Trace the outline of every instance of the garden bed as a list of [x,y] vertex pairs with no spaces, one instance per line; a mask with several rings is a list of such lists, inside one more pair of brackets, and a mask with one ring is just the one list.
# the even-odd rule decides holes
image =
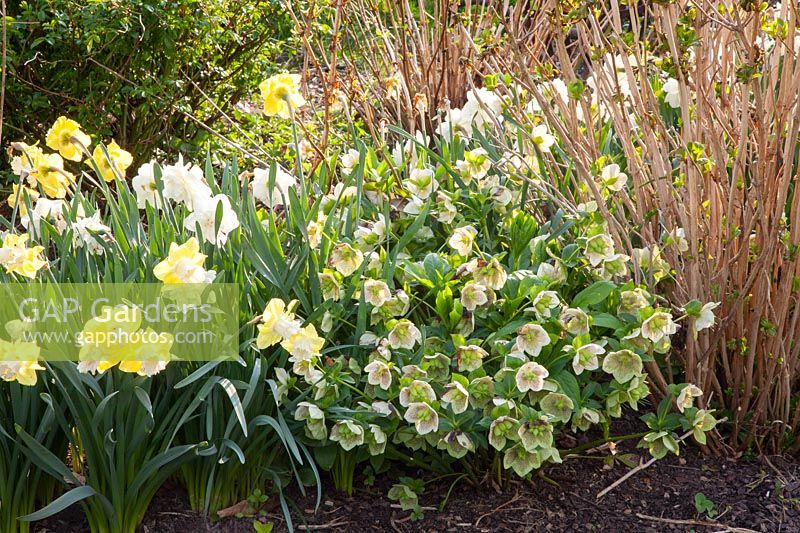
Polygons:
[[[330,483],[326,484],[320,509],[314,513],[315,496],[297,499],[293,517],[297,530],[304,530],[303,521],[314,531],[587,531],[719,531],[739,528],[767,532],[800,531],[800,463],[781,457],[734,461],[701,455],[697,448],[689,447],[681,457],[671,456],[639,472],[598,501],[595,495],[626,473],[623,465],[607,471],[599,460],[573,460],[548,468],[546,475],[561,486],[557,487],[539,478],[528,481],[515,480],[500,488],[487,481],[476,487],[463,483],[456,485],[442,512],[437,510],[451,486],[447,479],[427,487],[420,499],[425,515],[421,521],[411,521],[408,514],[385,497],[392,481],[383,475],[374,486],[366,486],[357,478],[355,494],[351,497],[336,493]],[[161,533],[194,531],[231,532],[252,532],[254,518],[228,518],[213,524],[189,509],[183,490],[173,485],[163,488],[151,506],[139,531]],[[33,531],[67,533],[85,531],[85,523],[79,509],[74,508],[35,527]],[[712,500],[718,514],[714,520],[697,514],[694,499],[698,492]],[[286,529],[280,510],[275,508],[266,518],[281,531]]]

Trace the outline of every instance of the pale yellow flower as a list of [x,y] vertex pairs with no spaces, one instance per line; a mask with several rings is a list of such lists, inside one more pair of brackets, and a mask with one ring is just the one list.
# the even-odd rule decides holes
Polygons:
[[[292,336],[300,330],[299,324],[294,318],[294,313],[290,312],[283,300],[276,298],[272,298],[268,303],[261,318],[263,322],[257,326],[258,332],[258,336],[256,340],[256,344],[259,349],[264,349]],[[292,307],[291,302],[289,307]]]
[[18,215],[21,217],[26,217],[28,210],[25,198],[28,197],[28,201],[34,205],[39,196],[39,192],[23,185],[21,191],[19,185],[15,183],[16,184],[12,184],[12,192],[6,201],[11,209],[17,208]]
[[168,257],[153,268],[154,276],[165,284],[186,283],[202,283],[209,282],[209,274],[213,274],[213,271],[206,271],[203,266],[206,255],[199,253],[199,244],[196,238],[192,237],[182,245],[171,243]]
[[259,86],[264,104],[264,113],[269,116],[279,116],[283,118],[287,118],[291,117],[290,108],[295,110],[305,105],[306,101],[304,97],[300,94],[299,89],[301,78],[300,74],[278,74],[263,81]]
[[34,278],[37,272],[44,267],[47,263],[42,257],[43,247],[39,246],[27,247],[26,244],[29,238],[28,234],[17,235],[9,233],[4,237],[2,247],[0,247],[0,265],[4,266],[8,273],[15,273],[28,278]]
[[86,159],[86,164],[91,167],[94,162],[102,178],[107,182],[113,182],[117,175],[120,179],[124,179],[126,170],[132,163],[133,159],[130,153],[124,150],[113,140],[106,146],[108,157],[99,143],[95,148],[91,159]]
[[78,123],[63,116],[60,116],[47,133],[46,140],[46,145],[50,148],[59,152],[62,157],[72,161],[79,161],[83,158],[83,154],[88,152],[91,141],[90,137],[81,131],[81,127]]
[[290,337],[288,339],[284,339],[281,345],[292,357],[292,361],[307,360],[320,356],[320,351],[324,345],[324,339],[318,336],[316,329],[313,324],[310,324],[300,329]]

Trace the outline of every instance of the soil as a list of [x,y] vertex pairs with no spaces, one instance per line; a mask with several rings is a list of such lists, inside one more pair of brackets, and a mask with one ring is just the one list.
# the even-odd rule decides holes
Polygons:
[[[680,457],[670,456],[636,473],[598,501],[597,494],[627,473],[630,468],[618,462],[611,468],[605,468],[602,460],[579,458],[545,468],[544,477],[506,482],[502,487],[487,479],[474,486],[462,480],[451,488],[453,478],[428,483],[419,499],[425,515],[421,520],[412,521],[409,514],[385,496],[401,472],[394,472],[378,477],[373,487],[364,485],[364,478],[357,476],[352,498],[336,492],[329,479],[324,479],[322,503],[315,513],[316,494],[314,490],[306,498],[295,493],[290,504],[295,530],[348,532],[355,531],[418,531],[437,532],[464,531],[547,531],[570,532],[589,531],[636,532],[691,531],[718,532],[725,531],[800,532],[800,462],[786,457],[766,457],[750,460],[732,460],[704,455],[696,447],[686,445]],[[254,518],[227,518],[212,523],[198,513],[190,511],[185,493],[179,486],[167,484],[156,496],[139,531],[143,533],[201,532],[224,533],[254,532]],[[34,526],[33,531],[41,533],[67,533],[88,531],[80,510],[77,506]],[[286,531],[287,527],[275,498],[270,498],[271,510],[259,520],[273,522],[276,531]],[[701,492],[712,502],[717,511],[713,519],[696,511],[695,496]],[[619,446],[618,453],[634,453],[646,461],[647,452],[626,444]],[[404,472],[405,475],[424,477],[417,472]]]

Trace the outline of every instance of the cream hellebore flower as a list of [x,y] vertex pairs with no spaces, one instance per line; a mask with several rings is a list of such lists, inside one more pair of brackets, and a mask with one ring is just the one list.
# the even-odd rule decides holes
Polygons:
[[714,309],[718,307],[721,303],[717,302],[708,302],[702,306],[699,317],[695,319],[692,326],[695,334],[714,325],[715,321]]
[[632,290],[624,291],[620,294],[620,303],[618,309],[618,313],[625,313],[635,315],[643,308],[648,307],[649,303],[648,299],[650,296],[648,292],[640,288],[636,288]]
[[199,253],[199,244],[196,238],[192,237],[184,244],[171,243],[168,257],[154,267],[153,273],[156,278],[166,284],[187,283],[210,283],[217,274],[212,270],[206,271],[203,266],[206,255]]
[[472,344],[471,345],[461,346],[457,348],[456,353],[459,371],[464,371],[471,372],[476,370],[481,367],[483,359],[488,356],[488,352],[479,346]]
[[674,109],[680,108],[681,104],[680,89],[678,81],[670,76],[664,84],[662,88],[664,92],[664,99],[667,104]]
[[365,301],[376,307],[380,307],[392,297],[392,294],[387,284],[381,280],[368,279],[364,282],[363,289]]
[[557,292],[548,290],[546,290],[538,293],[534,298],[532,304],[534,312],[540,321],[544,321],[548,319],[552,316],[552,310],[560,305],[560,300]]
[[500,452],[505,446],[508,439],[516,440],[519,422],[515,419],[509,416],[503,415],[494,420],[490,426],[488,439],[491,446]]
[[48,131],[46,138],[46,145],[53,150],[58,151],[60,155],[66,159],[73,161],[81,161],[84,153],[88,153],[91,142],[90,137],[81,131],[81,127],[78,123],[63,116],[60,116]]
[[518,369],[515,380],[519,390],[524,393],[530,391],[538,392],[542,390],[544,386],[544,379],[549,376],[548,370],[543,366],[534,362],[527,362]]
[[321,243],[322,238],[323,234],[323,227],[317,222],[312,220],[308,223],[307,227],[308,243],[311,249],[317,249]]
[[340,160],[343,173],[349,175],[358,163],[359,163],[360,155],[359,151],[354,149],[350,149],[344,153],[340,156]]
[[549,153],[551,148],[555,143],[555,139],[549,132],[547,126],[543,124],[539,124],[533,128],[531,135],[533,142],[542,153]]
[[413,349],[416,344],[421,341],[421,332],[412,322],[406,319],[402,319],[397,322],[387,336],[388,342],[392,349]]
[[379,386],[384,390],[388,390],[391,385],[392,381],[391,367],[385,362],[379,359],[375,359],[364,367],[364,371],[368,373],[368,382],[370,385]]
[[299,89],[301,78],[300,74],[277,74],[261,82],[259,86],[264,105],[263,110],[264,114],[268,116],[279,116],[283,118],[290,118],[292,111],[302,107],[306,102],[305,98],[300,94]]
[[620,166],[617,164],[609,164],[602,168],[600,177],[603,185],[612,191],[617,192],[621,191],[626,185],[629,177],[624,173],[620,171]]
[[295,318],[294,313],[290,311],[294,306],[294,301],[287,306],[284,301],[278,298],[273,298],[267,304],[261,318],[261,323],[257,325],[258,335],[256,341],[257,348],[261,350],[274,345],[284,339],[288,339],[300,330],[300,326]]
[[473,226],[465,226],[464,227],[456,228],[448,241],[448,245],[460,255],[466,257],[470,255],[477,232]]
[[429,433],[438,431],[439,423],[438,413],[430,406],[426,403],[413,403],[408,406],[404,417],[407,422],[415,424],[416,431],[420,435],[425,435]]
[[614,253],[614,241],[609,235],[603,234],[599,234],[591,237],[586,241],[584,253],[585,257],[591,266],[595,267],[607,260],[613,259]]
[[368,445],[369,451],[372,456],[382,455],[385,451],[387,441],[387,437],[383,430],[377,424],[369,424],[368,431],[366,435],[366,441]]
[[364,429],[352,420],[340,420],[334,424],[331,430],[329,440],[339,443],[344,450],[348,451],[364,443]]
[[[185,229],[194,233],[199,225],[203,239],[211,244],[221,246],[225,244],[229,233],[239,227],[239,218],[231,206],[229,197],[224,194],[218,194],[212,197],[195,198],[192,211],[184,220]],[[216,214],[221,205],[222,215],[218,227],[216,225]]]
[[678,227],[675,228],[667,234],[664,240],[666,245],[673,245],[677,248],[679,252],[684,253],[689,250],[689,244],[686,238],[686,233],[684,228]]
[[211,190],[205,182],[203,172],[198,165],[184,164],[182,154],[175,164],[165,166],[162,171],[163,191],[163,195],[166,200],[171,200],[177,203],[184,203],[189,209],[193,209],[193,203],[195,199],[202,199],[211,196]]
[[428,168],[421,169],[415,168],[411,170],[409,178],[403,182],[404,187],[415,196],[423,200],[427,199],[432,193],[438,189],[438,184],[433,170]]
[[412,404],[421,402],[424,403],[436,401],[436,395],[430,384],[424,381],[418,380],[413,380],[409,385],[401,389],[399,395],[399,401],[402,407],[407,407]]
[[489,299],[487,293],[487,288],[482,284],[470,281],[462,288],[460,300],[464,308],[468,311],[472,312],[478,307],[487,303]]
[[576,336],[588,333],[589,331],[589,317],[582,309],[576,308],[568,308],[563,310],[559,317],[559,321],[563,329],[569,333]]
[[270,169],[256,168],[253,171],[252,191],[254,198],[264,204],[267,208],[271,208],[284,205],[285,200],[288,201],[288,190],[297,185],[297,178],[285,170],[277,164],[273,187],[270,189]]
[[132,187],[137,197],[137,205],[139,209],[145,209],[147,204],[159,209],[161,208],[158,196],[157,186],[155,180],[154,169],[155,161],[150,161],[141,165],[132,180]]
[[615,380],[620,383],[626,383],[636,376],[641,374],[643,369],[643,364],[640,356],[631,350],[624,349],[618,351],[609,353],[603,360],[602,368],[604,372],[612,374]]
[[363,253],[359,250],[346,243],[338,243],[330,253],[329,261],[329,265],[336,269],[339,273],[346,277],[351,275],[359,269],[364,259]]
[[551,340],[548,334],[541,325],[532,323],[521,326],[517,331],[517,335],[515,343],[516,348],[534,357],[538,357],[543,347],[549,345]]
[[317,406],[308,402],[299,402],[294,414],[295,420],[302,421],[306,421],[305,431],[306,435],[315,440],[324,440],[327,436],[327,429],[325,423],[325,419],[324,412]]
[[[599,363],[598,356],[603,354],[605,351],[603,347],[595,343],[590,343],[576,348],[572,363],[573,369],[576,375],[580,375],[585,370],[593,371],[599,368]],[[565,351],[573,348],[570,346],[565,347]]]
[[451,408],[454,414],[459,414],[465,412],[468,406],[469,393],[465,387],[460,383],[454,380],[445,387],[447,391],[443,395],[441,399],[444,405],[450,405]]
[[665,336],[669,336],[673,334],[678,330],[680,326],[674,323],[671,314],[664,312],[656,312],[648,318],[642,323],[641,330],[641,335],[652,342],[656,343],[662,340]]
[[504,268],[496,258],[492,258],[485,266],[481,266],[480,260],[473,274],[475,281],[494,290],[500,290],[505,286],[508,276]]
[[465,183],[469,184],[473,179],[478,180],[482,179],[488,172],[491,167],[492,162],[486,150],[482,148],[478,148],[464,152],[464,160],[456,161],[456,167]]
[[693,406],[694,399],[703,395],[703,391],[698,387],[692,384],[687,384],[680,392],[676,399],[676,403],[678,410],[682,413],[688,408]]

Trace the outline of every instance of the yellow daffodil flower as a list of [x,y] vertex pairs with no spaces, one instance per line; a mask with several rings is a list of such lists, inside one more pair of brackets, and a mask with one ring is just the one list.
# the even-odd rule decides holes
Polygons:
[[63,169],[63,158],[57,154],[54,153],[45,155],[39,159],[36,171],[36,179],[46,195],[51,198],[65,198],[68,186],[73,180],[73,175]]
[[154,276],[165,284],[188,283],[204,283],[209,282],[209,275],[214,271],[206,271],[203,266],[206,255],[199,253],[199,244],[196,238],[192,237],[182,245],[171,243],[168,257],[153,268]]
[[26,234],[17,235],[13,234],[7,234],[0,249],[0,265],[4,266],[8,273],[15,273],[28,278],[34,278],[37,272],[48,263],[40,257],[44,249],[42,246],[25,247],[29,236]]
[[291,118],[290,107],[295,110],[303,106],[306,102],[305,98],[300,94],[299,89],[301,77],[299,74],[278,74],[263,81],[259,86],[264,103],[264,113],[269,116],[279,116],[283,118]]
[[62,157],[72,161],[80,161],[83,157],[84,152],[88,152],[91,141],[90,137],[81,130],[81,126],[76,122],[61,115],[56,121],[47,133],[46,140],[46,145],[50,148],[59,152]]
[[102,146],[98,144],[93,151],[92,158],[86,160],[86,164],[90,166],[94,163],[99,171],[103,179],[107,182],[113,182],[117,174],[123,180],[127,168],[132,164],[133,159],[130,153],[124,150],[113,140],[106,146],[108,158],[104,152]]
[[39,196],[39,192],[23,185],[21,192],[18,184],[12,184],[12,192],[7,199],[7,203],[12,210],[16,207],[20,217],[25,217],[28,212],[25,196],[29,197],[29,201],[33,204]]

